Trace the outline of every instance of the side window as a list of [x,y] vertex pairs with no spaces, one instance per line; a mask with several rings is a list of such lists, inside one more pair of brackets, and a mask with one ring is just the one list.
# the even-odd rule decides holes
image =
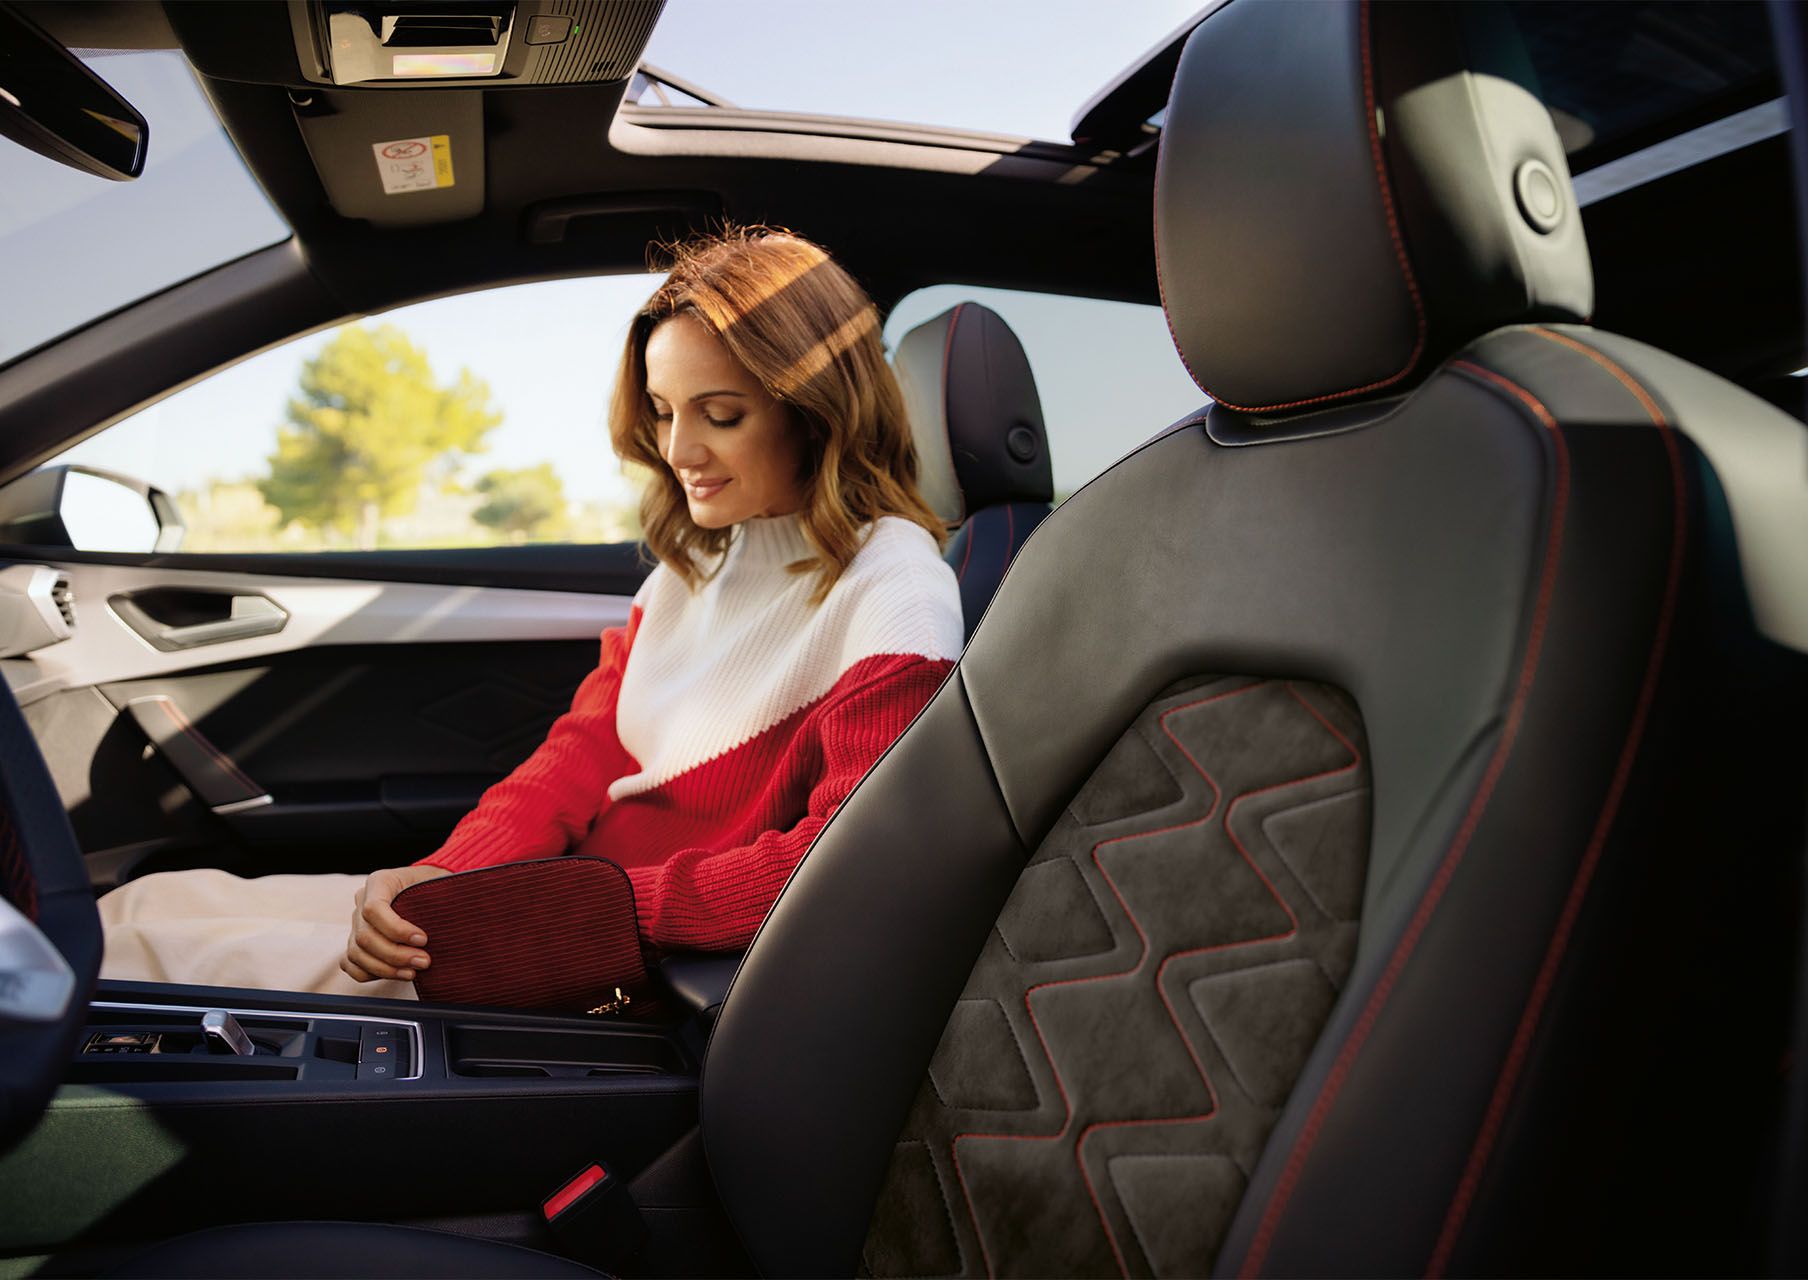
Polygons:
[[637,487],[615,458],[608,439],[607,408],[628,322],[660,281],[658,276],[634,275],[516,285],[425,302],[299,338],[228,367],[114,424],[53,460],[112,472],[163,490],[174,500],[185,526],[180,551],[239,553],[348,549],[466,547],[527,542],[621,542],[638,538]]
[[1199,408],[1207,400],[1183,367],[1159,306],[991,288],[938,285],[917,290],[901,300],[887,318],[884,331],[888,351],[911,329],[962,302],[980,302],[1002,316],[1022,341],[1035,376],[1046,423],[1057,503],[1172,422]]

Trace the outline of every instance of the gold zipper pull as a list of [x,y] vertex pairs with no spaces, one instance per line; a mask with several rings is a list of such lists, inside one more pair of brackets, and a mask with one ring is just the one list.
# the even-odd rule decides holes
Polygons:
[[587,1011],[592,1015],[600,1015],[618,1013],[627,1007],[631,1002],[631,997],[618,986],[614,990],[614,998],[603,1003]]

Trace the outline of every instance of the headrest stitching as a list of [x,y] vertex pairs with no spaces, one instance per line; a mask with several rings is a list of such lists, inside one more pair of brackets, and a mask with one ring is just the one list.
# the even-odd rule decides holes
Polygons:
[[[1387,178],[1383,149],[1377,128],[1370,32],[1370,0],[1361,0],[1359,12],[1359,43],[1362,67],[1365,120],[1383,208],[1398,264],[1415,313],[1415,343],[1404,365],[1395,374],[1357,387],[1283,403],[1256,406],[1236,404],[1215,395],[1194,372],[1169,317],[1160,267],[1158,214],[1156,218],[1156,259],[1158,291],[1171,337],[1185,367],[1196,385],[1218,403],[1238,412],[1267,412],[1298,408],[1380,390],[1403,379],[1417,366],[1427,344],[1427,324],[1423,301],[1405,248]],[[1157,142],[1156,186],[1159,190],[1166,129]],[[1169,100],[1174,95],[1171,82]],[[1179,65],[1174,76],[1178,81]]]
[[[1160,220],[1160,199],[1152,200],[1152,238],[1159,298],[1162,312],[1173,345],[1185,369],[1197,388],[1215,401],[1217,398],[1193,370],[1184,346],[1179,340],[1166,299],[1159,247]],[[1154,187],[1158,193],[1161,188],[1162,166],[1166,151],[1167,128],[1165,124],[1157,137]],[[1175,86],[1178,82],[1180,65],[1184,58],[1184,50],[1182,60],[1177,60],[1166,101],[1171,103]]]

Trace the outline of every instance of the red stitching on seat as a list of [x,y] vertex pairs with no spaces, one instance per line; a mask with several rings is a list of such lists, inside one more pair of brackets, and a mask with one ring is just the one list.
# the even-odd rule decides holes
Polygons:
[[1501,390],[1520,402],[1551,435],[1557,467],[1545,553],[1524,658],[1501,735],[1463,820],[1329,1072],[1280,1173],[1238,1274],[1246,1278],[1258,1275],[1283,1214],[1317,1138],[1359,1054],[1465,854],[1516,740],[1542,649],[1559,560],[1570,485],[1568,450],[1561,430],[1544,405],[1523,388],[1492,371],[1466,361],[1455,361],[1449,366]]
[[[1361,764],[1361,754],[1290,682],[1286,690],[1352,754],[1348,764],[1238,794],[1222,811],[1226,835],[1289,919],[1288,928],[1277,934],[1183,950],[1167,956],[1156,969],[1154,982],[1174,1028],[1203,1082],[1209,1102],[1207,1110],[1197,1115],[1096,1122],[1083,1129],[1075,1145],[1075,1163],[1120,1269],[1127,1277],[1129,1268],[1084,1163],[1084,1144],[1094,1132],[1108,1128],[1204,1123],[1217,1113],[1218,1096],[1191,1040],[1187,1036],[1163,984],[1168,965],[1182,958],[1285,940],[1298,933],[1298,917],[1231,828],[1231,817],[1243,800],[1350,771]],[[965,1140],[1055,1141],[1066,1135],[1073,1118],[1072,1104],[1037,1019],[1031,998],[1042,989],[1085,984],[1125,977],[1140,970],[1150,954],[1147,936],[1098,856],[1103,847],[1204,825],[1216,818],[1222,794],[1219,785],[1167,725],[1170,718],[1181,712],[1234,697],[1268,685],[1273,681],[1262,681],[1171,708],[1160,717],[1161,728],[1213,791],[1213,801],[1206,815],[1188,822],[1100,841],[1091,850],[1093,861],[1138,936],[1142,949],[1131,967],[1113,973],[1050,981],[1031,986],[1025,993],[1025,1006],[1067,1113],[1058,1131],[1048,1136],[965,1132],[952,1138],[949,1152],[989,1277],[996,1274],[960,1163],[959,1144]]]
[[957,574],[957,582],[964,583],[964,575],[967,569],[973,545],[977,535],[978,520],[976,515],[973,521],[969,522],[967,530],[967,541],[963,551],[962,561]]
[[39,911],[37,883],[16,826],[9,811],[0,804],[0,895],[21,913],[34,922],[38,921]]
[[[1423,301],[1404,244],[1387,178],[1383,148],[1377,125],[1370,33],[1370,2],[1362,0],[1359,13],[1359,34],[1365,121],[1383,209],[1398,265],[1413,308],[1415,320],[1415,342],[1405,364],[1392,375],[1353,388],[1280,403],[1254,406],[1237,404],[1216,395],[1195,375],[1177,336],[1169,316],[1160,267],[1159,242],[1159,220],[1157,216],[1155,238],[1158,291],[1170,335],[1193,382],[1219,403],[1239,412],[1263,413],[1298,408],[1362,394],[1390,386],[1409,375],[1423,355],[1427,341],[1427,324]],[[1165,130],[1157,142],[1157,165],[1156,188],[1160,190],[1160,175]]]
[[[1166,299],[1159,246],[1160,220],[1158,195],[1152,202],[1152,247],[1154,251],[1159,301],[1171,341],[1189,376],[1199,390],[1215,399],[1214,395],[1193,369],[1183,344],[1179,340]],[[1161,177],[1166,148],[1167,131],[1165,127],[1157,135],[1157,142],[1154,187],[1156,193],[1160,192],[1162,184]],[[1173,95],[1173,86],[1178,82],[1179,62],[1171,79],[1167,101],[1171,103]]]
[[1559,333],[1535,326],[1531,332],[1587,356],[1628,388],[1657,428],[1665,447],[1672,481],[1673,524],[1668,573],[1650,655],[1630,725],[1606,798],[1558,918],[1468,1160],[1459,1181],[1426,1271],[1431,1278],[1444,1274],[1495,1145],[1533,1039],[1628,782],[1654,698],[1680,588],[1687,529],[1686,493],[1680,452],[1672,428],[1652,397],[1624,370],[1599,351]]

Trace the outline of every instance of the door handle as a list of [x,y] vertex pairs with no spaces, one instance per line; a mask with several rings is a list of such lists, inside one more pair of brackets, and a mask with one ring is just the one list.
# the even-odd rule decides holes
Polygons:
[[187,588],[157,587],[109,596],[110,609],[132,630],[159,651],[172,652],[272,634],[282,631],[290,615],[278,604],[263,593]]

